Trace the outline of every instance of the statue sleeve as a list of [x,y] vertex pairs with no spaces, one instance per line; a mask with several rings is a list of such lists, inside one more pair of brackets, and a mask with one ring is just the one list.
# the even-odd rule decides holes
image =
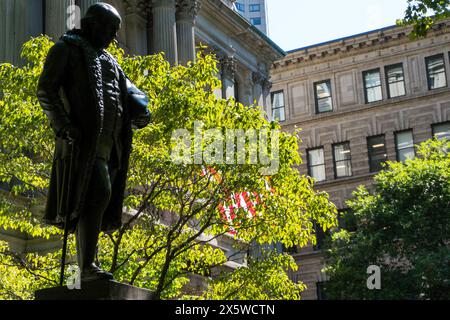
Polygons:
[[38,85],[37,96],[41,106],[44,112],[47,116],[54,131],[57,136],[61,134],[61,129],[70,124],[70,120],[63,103],[59,94],[62,84],[67,63],[68,63],[69,49],[67,45],[62,42],[57,42],[50,50],[47,56],[43,71],[40,77]]
[[127,99],[128,108],[130,109],[131,119],[133,125],[140,129],[148,125],[151,120],[151,116],[148,107],[149,100],[147,96],[140,90],[126,77]]

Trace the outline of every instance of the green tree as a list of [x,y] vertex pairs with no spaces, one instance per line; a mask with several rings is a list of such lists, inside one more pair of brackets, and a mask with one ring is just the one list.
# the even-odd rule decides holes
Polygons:
[[[113,234],[101,234],[98,264],[114,273],[117,280],[153,290],[158,298],[180,298],[192,272],[209,277],[225,263],[237,258],[238,254],[227,257],[223,251],[208,245],[220,237],[234,237],[236,253],[246,253],[255,244],[283,243],[287,247],[315,242],[312,220],[318,221],[326,229],[336,225],[336,210],[326,194],[314,191],[312,181],[294,168],[302,161],[297,151],[299,141],[296,134],[279,132],[279,140],[273,133],[280,129],[279,124],[265,120],[263,112],[256,106],[245,106],[233,100],[218,99],[213,93],[221,84],[215,76],[218,72],[214,56],[199,52],[196,63],[171,68],[162,55],[146,56],[125,56],[122,50],[114,45],[109,48],[131,80],[149,96],[153,122],[146,129],[135,131],[125,203],[129,209],[122,228]],[[25,43],[22,55],[28,62],[23,68],[6,64],[0,65],[0,137],[0,182],[10,185],[10,191],[0,199],[0,228],[17,230],[36,237],[61,238],[60,230],[39,225],[39,218],[46,195],[54,143],[51,131],[35,97],[37,81],[46,55],[52,43],[48,37],[39,37]],[[209,163],[204,159],[199,163],[174,161],[172,152],[180,146],[180,140],[174,139],[173,134],[177,129],[184,129],[193,142],[190,151],[196,144],[196,125],[201,120],[204,137],[200,144],[201,154],[209,151],[213,157],[218,155],[207,132],[226,133],[229,129],[256,130],[269,130],[268,143],[279,142],[269,155],[271,160],[276,160],[275,149],[279,150],[279,169],[269,177],[260,174],[267,165],[251,163],[248,155],[243,164]],[[0,296],[8,298],[32,298],[32,291],[40,287],[54,286],[58,277],[57,266],[61,251],[42,256],[34,254],[16,255],[3,242],[0,251],[0,267],[3,275]],[[288,255],[272,253],[269,257],[276,265],[271,268],[258,259],[249,261],[249,268],[263,264],[270,282],[253,281],[251,273],[239,268],[231,281],[238,281],[241,288],[249,287],[238,297],[244,299],[298,297],[303,285],[288,281],[287,277],[270,275],[275,270],[297,269],[293,259]],[[219,209],[221,205],[230,203],[232,195],[239,192],[251,192],[251,197],[260,199],[251,218],[244,209],[235,210],[233,220],[226,219]],[[210,290],[214,298],[233,297],[214,282]],[[75,262],[73,241],[70,237],[69,264]],[[11,269],[21,273],[19,277],[12,278],[6,276]],[[244,143],[247,148],[254,147],[248,138]]]
[[413,30],[411,34],[412,38],[425,36],[434,25],[437,20],[450,17],[450,13],[449,9],[450,5],[450,0],[408,0],[404,18],[396,22],[400,25],[404,25],[413,24]]
[[[344,218],[348,221],[352,220],[354,224],[345,226],[338,232],[334,233],[331,248],[328,252],[328,264],[327,271],[331,279],[326,285],[327,295],[335,299],[450,299],[450,163],[450,142],[431,140],[421,144],[418,148],[419,157],[402,163],[388,163],[388,168],[375,176],[375,190],[371,193],[361,186],[354,194],[354,198],[348,202],[350,210]],[[381,266],[381,290],[367,290],[366,281],[369,276],[366,272],[369,265]]]

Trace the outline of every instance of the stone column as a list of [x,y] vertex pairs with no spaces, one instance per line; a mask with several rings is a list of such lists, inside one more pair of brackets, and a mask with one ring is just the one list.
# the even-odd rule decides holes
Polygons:
[[196,19],[200,6],[199,0],[178,0],[177,6],[176,21],[177,42],[178,56],[178,62],[181,64],[186,65],[188,61],[195,61],[195,39],[194,30]]
[[70,5],[75,5],[75,0],[46,0],[46,8],[45,17],[46,15],[45,24],[45,31],[47,35],[48,35],[56,41],[67,31],[69,18],[72,18],[69,9]]
[[240,102],[244,104],[249,106],[253,104],[254,103],[253,92],[253,85],[252,72],[248,70],[244,70],[242,73],[242,82],[240,86],[239,92],[240,92]]
[[262,108],[264,107],[263,85],[264,78],[262,74],[259,72],[253,72],[252,76],[253,84],[253,99],[256,100],[256,104]]
[[148,54],[147,26],[147,21],[146,17],[147,15],[148,9],[144,1],[136,0],[128,0],[125,2],[126,8],[125,22],[126,26],[125,30],[126,32],[126,45],[130,50],[132,54],[140,55],[144,55]]
[[153,15],[153,48],[155,53],[164,52],[167,60],[173,65],[177,64],[178,60],[177,53],[177,42],[176,23],[175,12],[176,14],[175,0],[154,0],[152,9]]
[[81,17],[83,17],[87,11],[87,10],[90,6],[99,2],[101,2],[98,0],[79,0],[79,3],[81,11]]
[[232,56],[224,56],[220,61],[221,68],[222,90],[222,96],[225,100],[231,97],[235,97],[235,81],[236,71],[237,67],[235,58]]
[[271,96],[270,92],[272,87],[272,82],[267,79],[264,79],[263,82],[262,86],[263,98],[263,106],[267,113],[269,117],[269,119],[272,119],[272,107]]
[[0,0],[0,62],[7,62],[20,65],[24,62],[20,59],[20,54],[23,44],[33,36],[37,36],[43,32],[43,9],[42,0]]

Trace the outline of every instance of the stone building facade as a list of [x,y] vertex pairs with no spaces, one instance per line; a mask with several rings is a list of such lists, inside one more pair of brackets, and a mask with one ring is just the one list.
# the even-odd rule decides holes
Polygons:
[[[376,173],[384,161],[402,161],[415,156],[414,145],[426,140],[433,136],[450,138],[450,20],[443,20],[424,38],[412,40],[408,37],[409,27],[390,27],[295,50],[274,64],[272,70],[273,117],[282,120],[284,130],[293,131],[297,126],[303,129],[300,135],[302,140],[299,147],[303,160],[300,171],[316,178],[316,189],[326,191],[339,210],[344,210],[353,190],[360,185],[370,186]],[[321,299],[321,285],[327,278],[321,271],[323,264],[323,254],[318,247],[310,246],[293,254],[300,266],[298,274],[291,274],[292,279],[306,282],[308,289],[304,295],[305,299]]]
[[[197,45],[202,44],[207,45],[220,61],[220,72],[217,76],[222,80],[223,89],[216,94],[221,97],[234,97],[245,104],[251,104],[256,101],[257,105],[264,107],[266,111],[270,110],[269,92],[270,88],[269,75],[271,63],[285,55],[284,51],[235,11],[234,1],[224,0],[104,0],[118,9],[124,21],[118,36],[119,43],[128,53],[141,55],[164,52],[167,60],[174,64],[184,64],[195,59]],[[90,6],[99,0],[1,0],[0,5],[0,62],[21,63],[20,54],[21,44],[31,37],[44,33],[57,40],[70,26],[79,26],[79,19]]]
[[[143,55],[164,52],[167,60],[173,65],[184,64],[195,59],[196,49],[199,44],[206,45],[218,58],[220,71],[218,76],[222,81],[222,89],[216,92],[217,96],[225,98],[235,97],[240,102],[249,105],[255,103],[270,112],[270,88],[269,75],[270,67],[274,61],[284,56],[285,52],[236,11],[234,1],[226,0],[103,0],[115,7],[124,19],[117,40],[127,53]],[[96,0],[0,0],[0,63],[7,62],[19,65],[24,62],[20,59],[21,45],[31,37],[46,34],[57,40],[67,29],[77,25],[89,6],[100,1]],[[0,238],[9,242],[14,250],[20,252],[27,252],[51,250],[60,246],[59,240],[51,241],[31,238],[24,234],[0,230]],[[211,244],[223,249],[227,255],[234,255],[232,237],[222,237]],[[234,268],[245,263],[244,257],[240,256],[237,262],[229,262],[226,267]],[[195,280],[194,287],[202,284]],[[44,208],[36,208],[36,212],[40,212]]]

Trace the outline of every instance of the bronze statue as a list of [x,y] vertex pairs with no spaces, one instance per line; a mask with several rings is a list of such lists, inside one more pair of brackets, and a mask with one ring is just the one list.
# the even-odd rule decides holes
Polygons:
[[[130,82],[114,58],[105,50],[114,39],[121,26],[121,17],[115,8],[105,3],[98,3],[90,6],[81,22],[81,28],[68,31],[50,50],[39,82],[37,96],[42,107],[49,119],[56,136],[56,144],[49,191],[44,219],[47,223],[65,228],[67,232],[76,234],[78,262],[82,281],[113,278],[112,274],[102,270],[94,263],[98,239],[99,231],[111,232],[120,228],[124,195],[132,138],[132,128],[142,128],[149,124],[150,116],[147,106],[148,98]],[[68,170],[68,163],[72,164]]]

